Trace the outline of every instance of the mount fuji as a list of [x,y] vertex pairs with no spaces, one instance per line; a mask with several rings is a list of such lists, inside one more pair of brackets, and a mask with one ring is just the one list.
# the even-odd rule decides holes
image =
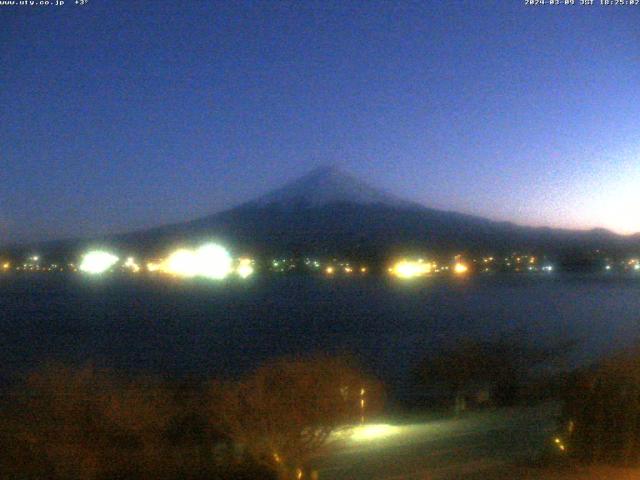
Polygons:
[[[640,250],[640,236],[620,236],[604,229],[588,230],[571,230],[528,227],[506,222],[498,222],[475,216],[433,209],[414,202],[407,201],[375,188],[336,167],[322,167],[272,192],[231,209],[191,221],[91,240],[93,244],[100,243],[125,250],[147,254],[162,254],[174,246],[213,239],[225,243],[235,251],[259,255],[317,255],[362,258],[383,258],[396,254],[415,251],[440,253],[469,252],[497,254],[524,250],[547,254],[589,251],[599,249],[609,252]],[[57,242],[50,247],[62,254],[84,248],[90,241],[80,240]]]
[[191,221],[120,236],[112,239],[123,245],[141,247],[145,250],[159,251],[168,245],[214,238],[246,251],[261,254],[290,254],[354,256],[371,258],[415,250],[441,252],[467,251],[500,253],[526,249],[551,253],[560,251],[605,248],[614,250],[640,246],[640,237],[623,237],[603,229],[585,231],[527,227],[454,212],[432,209],[379,190],[335,167],[322,167],[272,192],[229,210]]

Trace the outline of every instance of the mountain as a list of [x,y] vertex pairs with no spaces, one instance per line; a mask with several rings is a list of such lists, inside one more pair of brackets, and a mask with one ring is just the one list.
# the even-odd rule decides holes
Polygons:
[[59,252],[74,251],[88,244],[104,244],[130,251],[149,254],[161,254],[176,245],[214,239],[224,242],[237,252],[246,252],[258,255],[304,254],[381,258],[398,253],[413,251],[444,253],[460,252],[501,253],[526,250],[541,253],[586,252],[597,249],[613,253],[623,251],[640,252],[640,236],[624,237],[602,229],[587,231],[526,227],[507,222],[497,222],[474,216],[428,208],[379,190],[334,167],[323,167],[270,193],[232,209],[192,221],[88,241],[60,242],[51,248]]
[[227,211],[188,222],[120,236],[117,240],[125,245],[139,246],[145,249],[160,250],[168,245],[214,237],[239,249],[266,254],[311,254],[369,256],[382,256],[409,250],[503,252],[526,249],[548,252],[605,248],[613,250],[625,249],[640,245],[639,238],[623,237],[602,229],[586,231],[526,227],[506,222],[497,222],[470,215],[432,209],[379,190],[334,167],[322,167],[272,192]]

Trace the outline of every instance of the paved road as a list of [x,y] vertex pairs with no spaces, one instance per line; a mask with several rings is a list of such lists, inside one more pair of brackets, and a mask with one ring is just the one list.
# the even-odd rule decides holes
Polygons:
[[483,470],[487,472],[520,460],[532,457],[551,441],[558,412],[557,405],[543,405],[536,407],[498,410],[469,414],[462,417],[433,421],[394,422],[388,418],[385,423],[359,430],[352,436],[343,435],[337,442],[338,447],[334,453],[317,461],[314,467],[318,470],[320,480],[438,480],[442,479],[481,478]]

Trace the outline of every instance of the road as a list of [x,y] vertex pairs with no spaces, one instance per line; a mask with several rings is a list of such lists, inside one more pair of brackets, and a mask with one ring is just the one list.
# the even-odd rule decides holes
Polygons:
[[424,420],[416,419],[410,422],[386,419],[356,430],[350,435],[344,433],[335,436],[336,446],[333,453],[317,460],[313,466],[318,471],[320,480],[430,480],[472,478],[483,478],[483,471],[490,477],[490,472],[518,461],[533,457],[552,441],[558,410],[557,406],[548,404],[535,407],[504,409],[467,414],[461,417],[436,420]]

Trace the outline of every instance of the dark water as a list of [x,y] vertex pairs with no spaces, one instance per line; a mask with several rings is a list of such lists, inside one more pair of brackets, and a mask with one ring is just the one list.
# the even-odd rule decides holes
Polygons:
[[149,278],[95,278],[53,275],[0,277],[0,374],[5,381],[16,373],[48,361],[89,362],[127,370],[217,376],[237,374],[272,356],[313,351],[348,352],[358,356],[366,367],[392,384],[398,383],[420,357],[435,346],[463,337],[494,337],[516,331],[534,343],[574,338],[580,342],[571,360],[582,363],[633,342],[640,334],[640,277],[569,276],[481,276],[462,279],[432,279],[411,283],[382,279],[329,279],[301,277],[256,278],[245,283],[172,282]]

